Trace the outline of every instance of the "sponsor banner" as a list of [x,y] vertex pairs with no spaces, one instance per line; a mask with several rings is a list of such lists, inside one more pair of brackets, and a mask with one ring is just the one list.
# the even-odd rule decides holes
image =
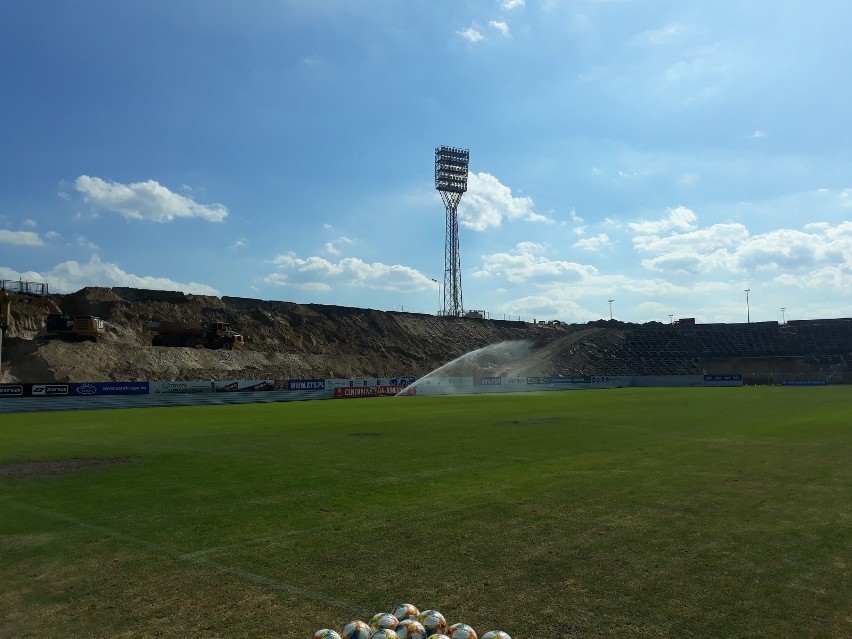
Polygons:
[[295,380],[287,380],[287,390],[295,391],[318,390],[325,390],[326,385],[324,379],[299,379]]
[[813,379],[805,380],[782,380],[780,384],[787,386],[823,386],[827,385],[827,380]]
[[502,385],[502,377],[474,377],[474,385]]
[[68,384],[26,384],[28,385],[31,396],[36,397],[61,396],[68,396],[69,388]]
[[734,381],[742,381],[742,374],[715,374],[713,375],[704,375],[704,381],[709,382]]
[[405,387],[411,385],[416,381],[416,377],[400,377],[396,378],[391,378],[387,380],[387,385],[396,386],[396,385]]
[[541,377],[527,377],[526,379],[526,383],[529,384],[535,384],[548,383],[549,379],[550,378],[544,378],[544,382]]
[[275,384],[274,380],[269,379],[265,380],[233,380],[216,382],[215,392],[250,392],[271,391],[275,389]]
[[21,384],[0,384],[0,398],[5,397],[20,397],[24,396],[24,386]]
[[376,396],[377,388],[364,386],[343,386],[332,389],[334,398],[354,398],[371,397]]
[[149,394],[149,382],[92,382],[88,383],[71,383],[69,394],[73,396],[117,395],[145,395]]
[[416,388],[410,388],[400,385],[380,385],[378,386],[339,386],[333,389],[333,397],[338,399],[343,398],[385,397],[392,397],[403,391],[408,395],[412,395],[416,394]]
[[[591,383],[592,378],[587,376],[575,376],[573,377],[561,377],[541,378],[541,383],[562,384],[584,384]],[[602,379],[601,377],[596,379]]]
[[216,381],[161,381],[159,382],[149,382],[149,394],[180,394],[207,393],[216,391]]
[[522,377],[509,377],[505,379],[507,384],[527,384],[530,378]]

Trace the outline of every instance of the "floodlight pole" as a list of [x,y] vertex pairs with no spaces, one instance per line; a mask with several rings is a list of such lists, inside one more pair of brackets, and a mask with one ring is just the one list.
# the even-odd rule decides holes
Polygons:
[[786,324],[785,316],[786,308],[787,307],[781,307],[782,317],[782,325]]
[[444,285],[443,296],[443,315],[458,316],[463,315],[463,302],[462,293],[457,209],[463,194],[467,189],[469,158],[469,150],[443,146],[435,148],[435,183],[445,207],[446,217]]
[[614,319],[613,318],[612,307],[612,303],[616,300],[612,299],[611,299],[608,300],[610,313],[610,320]]
[[743,292],[745,292],[747,307],[747,323],[750,323],[750,312],[749,297],[750,289],[748,288]]

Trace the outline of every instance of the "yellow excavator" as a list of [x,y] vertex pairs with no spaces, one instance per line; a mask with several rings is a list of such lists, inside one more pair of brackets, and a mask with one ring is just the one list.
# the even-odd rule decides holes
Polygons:
[[60,339],[68,341],[95,341],[106,332],[105,323],[101,318],[89,315],[75,315],[62,312],[56,303],[46,295],[46,285],[40,284],[37,292],[31,292],[35,284],[27,282],[15,282],[1,281],[0,286],[0,329],[5,333],[11,324],[11,309],[12,303],[40,308],[48,311],[45,320],[45,331],[39,337],[45,339]]

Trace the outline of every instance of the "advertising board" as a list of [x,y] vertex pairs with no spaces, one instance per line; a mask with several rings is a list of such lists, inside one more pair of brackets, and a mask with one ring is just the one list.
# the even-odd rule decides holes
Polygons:
[[74,396],[89,396],[112,395],[145,395],[149,394],[149,382],[89,382],[87,383],[70,383],[69,395]]
[[287,390],[296,391],[317,390],[324,390],[326,386],[324,379],[297,379],[293,380],[287,380]]

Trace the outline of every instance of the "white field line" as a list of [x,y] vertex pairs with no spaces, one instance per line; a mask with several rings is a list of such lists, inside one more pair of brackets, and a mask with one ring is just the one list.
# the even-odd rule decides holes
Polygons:
[[87,523],[65,514],[10,500],[4,503],[14,508],[73,525],[85,530],[89,531],[142,548],[162,556],[232,575],[258,585],[344,611],[351,614],[355,611],[360,611],[365,614],[366,607],[352,602],[337,600],[315,592],[239,568],[212,561],[203,557],[177,553],[163,546],[102,526]]

